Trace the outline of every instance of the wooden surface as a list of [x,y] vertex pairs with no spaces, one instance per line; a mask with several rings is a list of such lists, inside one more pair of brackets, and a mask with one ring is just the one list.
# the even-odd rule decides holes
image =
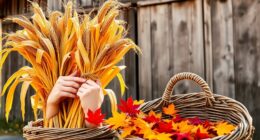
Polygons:
[[260,139],[260,106],[259,102],[260,98],[259,90],[260,92],[260,31],[259,27],[260,23],[260,5],[259,0],[250,0],[246,1],[238,0],[233,0],[233,6],[234,12],[233,10],[234,40],[234,55],[235,59],[234,60],[235,70],[234,68],[235,76],[235,95],[236,99],[242,102],[248,109],[253,116],[254,122],[256,127],[255,140]]
[[211,19],[212,21],[211,14],[212,14],[211,7],[213,0],[204,0],[203,3],[203,21],[204,37],[204,48],[205,60],[205,79],[209,86],[213,89],[213,66],[212,59],[213,61],[212,50],[212,24]]
[[[141,94],[139,94],[139,98],[142,99],[148,100],[152,98],[152,78],[151,80],[152,75],[152,71],[151,70],[152,66],[151,57],[152,59],[151,52],[151,24],[150,26],[151,18],[151,11],[150,7],[145,7],[141,9],[138,9],[138,44],[142,50],[143,54],[139,56],[139,93],[143,93]],[[150,40],[148,41],[143,41],[145,40]]]
[[213,49],[212,53],[213,61],[211,60],[213,64],[213,69],[214,89],[215,93],[216,93],[228,96],[233,98],[235,97],[234,82],[234,60],[233,27],[233,22],[232,13],[233,15],[232,6],[232,1],[228,0],[230,1],[223,2],[219,1],[212,1],[212,28],[212,39],[212,49]]
[[[125,97],[130,96],[136,99],[144,99],[147,101],[161,96],[170,77],[179,72],[187,71],[197,73],[208,82],[215,94],[219,94],[231,97],[237,99],[247,107],[254,119],[254,124],[256,127],[255,139],[260,139],[260,104],[256,101],[260,100],[260,60],[260,5],[259,0],[156,0],[122,0],[125,2],[132,2],[131,8],[125,9],[121,12],[120,17],[128,22],[126,26],[129,31],[128,36],[134,40],[139,45],[142,50],[143,54],[138,56],[131,51],[120,64],[127,66],[127,69],[122,73],[128,87]],[[9,76],[20,66],[27,64],[18,54],[12,54],[5,65],[1,77],[4,83]],[[1,16],[11,16],[30,12],[27,1],[23,0],[16,3],[7,2],[9,7],[1,10]],[[181,81],[175,88],[174,93],[183,93],[199,91],[201,89],[193,83],[186,81]],[[63,10],[62,5],[65,1],[61,0],[54,1],[52,0],[38,1],[41,5],[46,7],[46,10]],[[16,91],[15,104],[11,114],[11,119],[21,119],[20,110],[19,89]],[[94,5],[95,7],[104,1],[97,2],[84,0],[74,0],[78,8],[88,8]],[[121,98],[118,80],[116,79],[108,86],[116,92],[118,99]],[[8,32],[15,31],[17,25],[2,23],[3,31]],[[110,115],[110,103],[106,96],[103,111]],[[27,113],[27,120],[32,120],[32,115],[30,111],[30,105],[28,104],[26,109]],[[5,98],[1,98],[2,105],[0,117],[3,117]],[[31,90],[27,97],[29,103],[29,97],[33,92]]]

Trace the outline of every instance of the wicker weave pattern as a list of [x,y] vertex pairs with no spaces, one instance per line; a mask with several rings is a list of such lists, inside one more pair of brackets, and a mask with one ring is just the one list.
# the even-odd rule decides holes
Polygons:
[[[192,117],[197,116],[203,119],[208,119],[212,121],[225,120],[237,126],[237,127],[231,134],[214,138],[212,140],[219,140],[217,139],[226,140],[251,140],[254,132],[254,128],[252,124],[252,118],[244,105],[237,101],[228,97],[220,95],[214,94],[211,91],[207,83],[200,77],[194,73],[184,72],[185,73],[180,73],[172,77],[168,84],[162,97],[145,103],[139,108],[143,111],[146,112],[153,110],[156,112],[162,112],[162,107],[166,106],[170,103],[174,103],[176,107],[179,111],[179,114],[183,117],[188,118]],[[174,87],[177,82],[185,79],[192,80],[198,84],[202,88],[204,92],[197,93],[179,94],[171,96]],[[163,118],[167,118],[170,116],[163,116]]]
[[38,120],[38,121],[33,122],[23,128],[23,135],[26,139],[31,140],[102,140],[110,140],[119,134],[116,131],[112,130],[107,126],[106,126],[99,128],[43,128],[38,126],[42,126],[43,121],[42,120]]

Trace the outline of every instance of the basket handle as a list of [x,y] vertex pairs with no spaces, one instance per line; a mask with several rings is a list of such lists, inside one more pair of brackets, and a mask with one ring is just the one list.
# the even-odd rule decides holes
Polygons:
[[214,99],[213,92],[212,94],[211,90],[205,80],[204,80],[199,76],[196,74],[188,72],[182,72],[184,73],[180,73],[173,76],[168,83],[165,90],[163,95],[162,98],[165,101],[169,102],[170,100],[171,95],[173,91],[173,89],[175,85],[178,81],[185,80],[185,79],[194,81],[195,82],[201,87],[208,97],[209,100],[209,98]]

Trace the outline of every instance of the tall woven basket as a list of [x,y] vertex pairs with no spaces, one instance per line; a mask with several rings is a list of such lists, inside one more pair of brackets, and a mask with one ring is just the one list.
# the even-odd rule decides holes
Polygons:
[[[148,112],[151,110],[158,112],[162,112],[162,107],[166,106],[171,103],[174,103],[176,107],[179,111],[179,114],[183,117],[187,118],[197,116],[203,119],[207,119],[213,121],[224,120],[229,122],[237,126],[235,130],[228,135],[221,136],[213,138],[213,140],[251,140],[254,132],[254,128],[252,124],[252,118],[244,105],[237,101],[228,97],[212,93],[207,83],[199,76],[193,73],[186,72],[180,73],[172,77],[168,83],[162,97],[145,103],[139,108],[144,112]],[[197,93],[180,94],[171,96],[174,88],[174,87],[177,82],[186,79],[191,80],[198,84],[203,90],[203,92]],[[165,118],[168,116],[162,116]]]
[[119,134],[114,130],[112,130],[108,127],[110,126],[105,126],[98,128],[43,128],[43,120],[38,120],[34,122],[30,122],[28,125],[23,128],[23,137],[27,139],[28,140],[111,140],[115,138]]

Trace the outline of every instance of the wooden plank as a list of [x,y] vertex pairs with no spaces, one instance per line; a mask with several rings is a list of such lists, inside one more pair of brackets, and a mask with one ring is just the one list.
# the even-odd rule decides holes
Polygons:
[[[20,97],[19,99],[20,91],[20,86],[18,86],[15,91],[14,95],[15,95],[13,99],[13,103],[12,108],[10,112],[9,119],[12,120],[21,120],[22,116],[21,118],[20,105]],[[19,69],[21,65],[20,65],[22,61],[21,57],[16,53],[12,53],[11,55],[12,56],[8,58],[10,62],[9,68],[8,68],[11,73],[10,73],[5,81],[15,72]],[[10,14],[17,14],[19,9],[18,8],[18,3],[14,2],[16,0],[12,0],[11,8],[8,10],[10,10]],[[13,32],[17,30],[17,26],[14,24],[13,24],[9,26],[11,30],[9,31]]]
[[[130,51],[125,57],[125,64],[127,67],[124,74],[125,78],[125,82],[127,83],[126,97],[128,97],[132,96],[134,100],[135,99],[138,99],[138,73],[137,55],[134,51]],[[121,11],[127,14],[126,15],[124,19],[127,21],[127,25],[126,29],[128,29],[128,33],[127,37],[131,38],[134,42],[137,42],[137,24],[136,26],[137,18],[137,13],[136,9],[132,8],[129,9]]]
[[204,42],[205,60],[205,79],[206,81],[209,85],[212,90],[213,90],[213,74],[212,53],[212,37],[211,14],[211,8],[212,0],[203,0],[203,15],[204,19],[203,23],[204,29]]
[[260,5],[259,0],[241,1],[243,0],[233,0],[234,30],[234,44],[235,62],[234,60],[235,68],[235,81],[236,99],[241,102],[246,106],[253,117],[253,122],[256,129],[255,135],[253,139],[260,139],[260,120],[259,122],[260,114],[260,106],[259,102],[260,96],[259,92],[260,90],[260,59],[260,32],[259,28],[260,22],[260,14],[259,16],[260,9]]
[[[200,1],[185,1],[178,3],[172,3],[172,26],[173,34],[172,39],[171,62],[173,65],[173,73],[175,74],[181,72],[187,71],[189,72],[193,72],[199,75],[203,78],[205,78],[204,75],[205,68],[204,64],[203,31],[202,2]],[[182,93],[200,91],[199,87],[193,83],[188,81],[183,81],[177,84],[175,88],[177,93]]]
[[[172,66],[170,58],[171,54],[170,50],[172,43],[172,36],[171,21],[171,9],[170,5],[166,4],[162,5],[158,5],[151,7],[151,60],[152,65],[151,63],[152,68],[150,69],[152,76],[152,97],[153,99],[161,97],[165,89],[165,87],[168,82],[168,81],[172,75],[171,74],[172,70]],[[149,70],[145,71],[146,72]]]
[[135,0],[138,1],[137,4],[138,7],[149,6],[154,6],[164,4],[171,4],[173,2],[180,2],[184,0]]
[[212,1],[212,28],[212,38],[215,38],[212,40],[213,54],[213,60],[214,82],[214,91],[215,93],[227,96],[234,98],[235,97],[234,76],[234,54],[233,33],[233,22],[232,13],[233,15],[232,6],[232,1],[229,0],[224,2],[218,1]]
[[63,1],[61,0],[48,0],[47,3],[47,9],[53,11],[53,10],[57,10],[61,11],[63,7]]
[[143,8],[138,8],[138,22],[137,20],[138,26],[138,44],[140,48],[141,48],[143,53],[139,58],[139,70],[138,68],[139,74],[139,97],[140,99],[151,100],[152,98],[152,78],[151,67],[152,69],[151,62],[151,23],[150,25],[151,19],[151,8],[149,7],[141,7]]
[[[236,99],[242,102],[248,108],[250,112],[253,116],[254,122],[255,127],[256,125],[256,130],[259,130],[260,126],[260,122],[256,119],[260,117],[260,107],[258,103],[258,99],[260,98],[258,91],[259,91],[259,73],[260,75],[259,66],[259,52],[260,54],[259,45],[259,41],[260,37],[258,33],[259,33],[259,10],[260,6],[258,1],[246,1],[248,2],[240,1],[233,1],[234,12],[235,38],[235,69],[236,91]],[[255,139],[259,139],[260,137],[259,133],[255,132]]]

